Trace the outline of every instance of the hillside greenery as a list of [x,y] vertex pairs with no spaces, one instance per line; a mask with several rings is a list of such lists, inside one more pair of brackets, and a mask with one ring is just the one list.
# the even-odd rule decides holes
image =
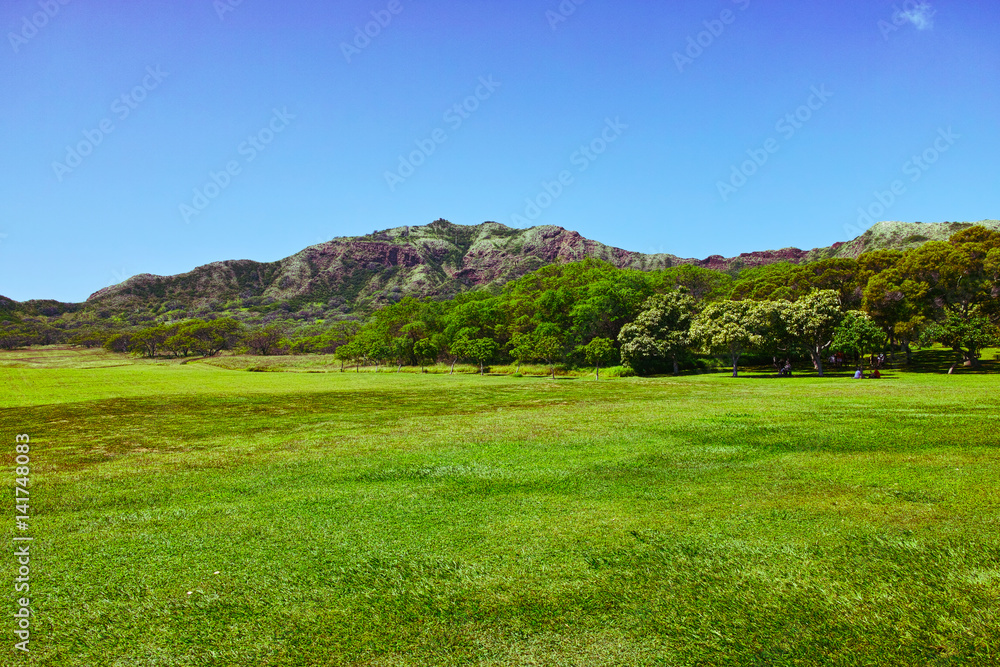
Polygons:
[[886,353],[910,356],[914,346],[944,345],[955,353],[949,371],[961,365],[978,368],[982,350],[997,343],[1000,320],[1000,232],[974,225],[952,235],[947,241],[931,241],[905,251],[878,250],[851,258],[831,258],[806,264],[781,263],[745,269],[736,276],[686,264],[656,271],[623,270],[598,259],[545,266],[499,288],[466,292],[449,299],[404,297],[365,318],[331,317],[319,307],[292,312],[299,304],[251,298],[196,317],[165,304],[157,315],[99,312],[52,302],[35,302],[28,308],[0,301],[0,348],[66,343],[146,356],[213,356],[224,351],[265,356],[279,354],[331,354],[346,367],[365,364],[422,367],[439,363],[472,363],[482,372],[491,364],[538,362],[550,368],[623,364],[639,374],[679,371],[698,367],[697,354],[727,359],[735,376],[745,355],[768,359],[779,370],[807,360],[821,376],[826,358],[835,351],[847,352],[854,363],[862,364],[864,356]]

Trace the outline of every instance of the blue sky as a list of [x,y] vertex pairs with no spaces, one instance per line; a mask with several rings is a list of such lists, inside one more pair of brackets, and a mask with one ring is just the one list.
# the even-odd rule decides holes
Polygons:
[[557,224],[604,243],[632,250],[700,257],[790,246],[809,248],[849,239],[871,220],[946,221],[1000,218],[998,171],[1000,100],[1000,5],[993,2],[847,0],[835,3],[749,0],[698,2],[511,0],[353,0],[331,3],[314,0],[6,0],[0,8],[0,125],[0,294],[19,300],[48,297],[71,302],[136,273],[174,274],[223,259],[276,260],[327,239],[446,218],[456,223]]

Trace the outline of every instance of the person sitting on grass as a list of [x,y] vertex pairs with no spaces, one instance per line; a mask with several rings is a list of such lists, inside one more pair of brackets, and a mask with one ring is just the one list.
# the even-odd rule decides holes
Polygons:
[[879,370],[877,367],[872,373],[870,376],[871,379],[881,379],[881,375]]
[[853,379],[863,379],[864,377],[862,369],[858,367],[855,374]]

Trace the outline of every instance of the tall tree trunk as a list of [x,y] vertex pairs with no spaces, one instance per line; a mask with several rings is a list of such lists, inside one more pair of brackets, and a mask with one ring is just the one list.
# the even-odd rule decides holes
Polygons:
[[824,372],[822,361],[822,356],[821,352],[815,352],[813,356],[814,356],[814,363],[818,371],[818,376],[823,378]]
[[733,371],[732,377],[738,377],[738,364],[739,356],[735,355],[732,355]]
[[457,361],[457,359],[454,359],[451,364],[450,375],[452,375],[454,374],[454,370],[455,364]]
[[672,362],[673,360],[673,375],[675,376],[679,375],[679,364],[678,360],[677,355],[673,355]]
[[595,367],[596,371],[596,380],[598,380],[599,382],[600,376],[600,368],[599,364]]
[[484,376],[484,366],[483,362],[480,362],[480,372],[481,376]]
[[517,362],[517,366],[516,373],[520,373],[521,362],[519,359]]
[[403,364],[401,362],[398,366],[397,371],[397,373],[400,373]]

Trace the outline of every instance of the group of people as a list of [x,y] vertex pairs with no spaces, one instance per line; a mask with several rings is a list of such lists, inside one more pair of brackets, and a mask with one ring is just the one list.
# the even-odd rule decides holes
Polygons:
[[[872,354],[869,359],[869,363],[873,370],[870,374],[865,374],[861,365],[857,366],[853,379],[881,379],[882,376],[880,370],[886,362],[886,355],[884,354]],[[779,366],[779,361],[775,358],[775,365],[778,369],[778,375],[787,377],[792,375],[792,367],[790,361],[786,360],[783,366]],[[834,367],[840,368],[844,365],[846,360],[843,353],[837,352],[829,357],[829,364]]]

